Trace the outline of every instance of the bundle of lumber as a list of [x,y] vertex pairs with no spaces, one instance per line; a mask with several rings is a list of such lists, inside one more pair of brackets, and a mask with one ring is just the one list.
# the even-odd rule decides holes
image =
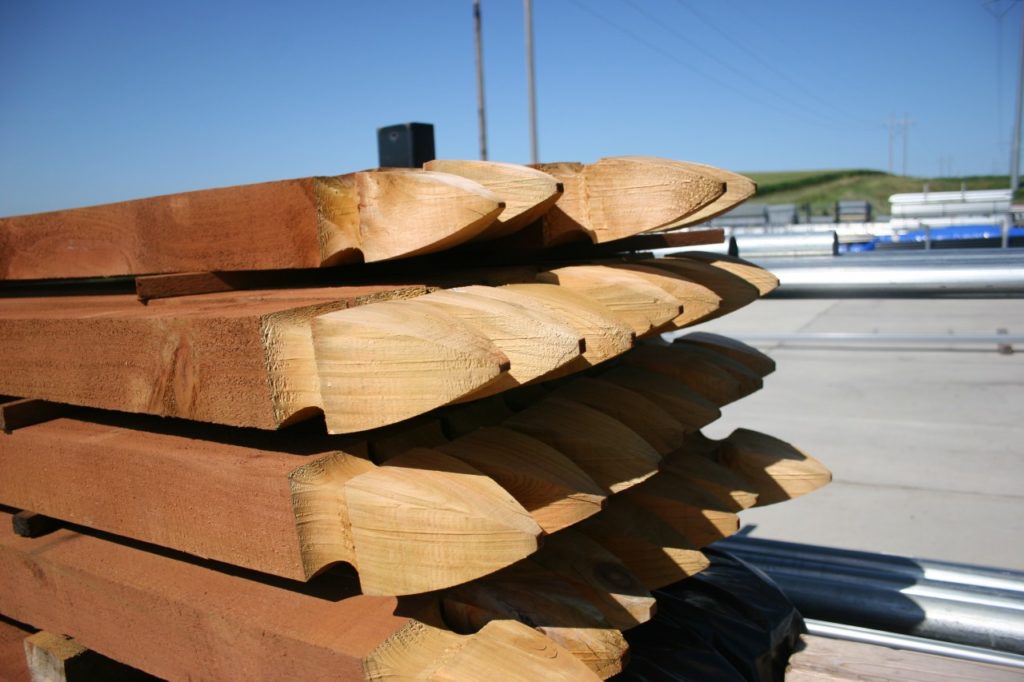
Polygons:
[[775,365],[768,355],[725,337],[694,331],[667,345],[659,337],[747,306],[779,284],[769,272],[739,259],[699,252],[654,260],[636,248],[721,240],[720,231],[686,230],[752,195],[750,180],[709,166],[644,157],[621,158],[533,166],[434,160],[423,170],[387,169],[196,192],[0,221],[0,395],[0,560],[0,613],[165,679],[595,679],[618,674],[628,658],[623,631],[650,620],[657,607],[651,592],[699,572],[709,564],[701,548],[736,531],[741,510],[799,496],[828,483],[831,474],[818,461],[779,438],[741,428],[719,442],[700,433],[729,404],[759,389]]

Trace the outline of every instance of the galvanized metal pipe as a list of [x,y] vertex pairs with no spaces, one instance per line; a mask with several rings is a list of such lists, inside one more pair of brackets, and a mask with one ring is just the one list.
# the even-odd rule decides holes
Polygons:
[[734,234],[737,255],[747,259],[755,258],[797,256],[830,256],[838,254],[838,238],[835,231],[827,232],[811,231],[796,233],[790,232],[779,234]]
[[808,633],[813,635],[862,643],[983,663],[1024,669],[1024,656],[984,648],[939,641],[843,624],[805,618],[804,620]]
[[981,333],[955,334],[906,334],[831,332],[806,332],[783,334],[777,334],[730,332],[731,336],[748,343],[827,344],[831,343],[850,344],[867,344],[960,345],[994,345],[998,351],[1013,344],[1024,344],[1024,335],[1018,334]]
[[807,617],[1024,655],[1024,573],[1014,571],[921,560],[734,536],[716,545],[765,571]]
[[782,297],[855,295],[860,296],[939,295],[1024,295],[1024,254],[1013,249],[993,250],[979,257],[964,257],[927,251],[909,255],[876,255],[868,256],[779,260],[754,258],[756,263],[772,271],[780,280],[780,287],[770,295]]

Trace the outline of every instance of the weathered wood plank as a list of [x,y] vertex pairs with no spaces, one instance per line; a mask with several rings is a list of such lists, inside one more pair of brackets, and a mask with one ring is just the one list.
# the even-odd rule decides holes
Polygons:
[[7,682],[33,682],[28,668],[24,650],[24,639],[33,633],[34,629],[27,625],[8,618],[0,614],[0,680]]
[[725,192],[725,184],[702,171],[656,158],[609,157],[591,164],[569,163],[547,163],[534,166],[554,177],[564,185],[564,193],[554,207],[546,213],[535,231],[525,230],[519,234],[538,244],[552,246],[587,238],[594,243],[608,242],[651,230],[683,217],[714,201]]
[[439,623],[434,599],[400,600],[359,595],[357,584],[340,576],[301,592],[251,576],[223,573],[205,565],[66,530],[45,541],[19,538],[9,531],[9,519],[0,517],[0,612],[49,631],[68,633],[85,647],[168,680],[203,679],[298,679],[381,680],[395,675],[428,680],[472,679],[486,669],[499,678],[524,681],[595,679],[579,661],[535,630],[517,623],[495,623],[470,636],[458,636],[430,623]]
[[498,197],[476,183],[445,173],[377,171],[330,177],[317,177],[196,191],[105,205],[0,219],[0,279],[28,279],[88,277],[174,272],[316,267],[347,262],[386,260],[444,249],[472,238],[490,224],[504,207]]
[[919,682],[951,682],[965,680],[993,682],[1019,681],[1022,675],[1020,669],[892,648],[864,643],[832,639],[804,634],[801,639],[803,647],[790,657],[785,680],[855,680],[859,682],[883,682],[894,681]]
[[243,426],[275,428],[315,415],[322,404],[309,327],[310,319],[327,312],[379,300],[385,287],[337,287],[330,298],[319,295],[254,294],[243,302],[234,298],[219,300],[214,293],[188,302],[143,306],[132,296],[14,298],[0,300],[0,384],[7,393],[73,404]]
[[[395,594],[428,590],[463,582],[513,563],[536,550],[540,528],[508,494],[479,472],[439,454],[427,459],[394,458],[382,469],[358,455],[362,444],[323,437],[296,438],[292,433],[237,433],[232,430],[158,424],[154,419],[129,428],[113,423],[64,418],[21,429],[0,439],[0,503],[266,573],[304,582],[339,561],[360,569],[364,592]],[[379,509],[390,506],[398,527],[382,538],[373,534],[382,527]],[[390,552],[387,562],[374,558]]]
[[69,637],[45,631],[41,631],[24,638],[24,653],[33,682],[93,682],[97,680],[116,680],[120,682],[160,682],[157,678],[101,655],[82,646]]

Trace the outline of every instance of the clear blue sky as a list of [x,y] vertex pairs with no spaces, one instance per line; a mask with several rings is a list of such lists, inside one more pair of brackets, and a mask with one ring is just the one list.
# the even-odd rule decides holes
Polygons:
[[[284,1],[186,0],[1,0],[0,5],[0,215],[33,212],[206,187],[356,170],[376,165],[376,127],[409,120],[434,123],[439,157],[478,157],[471,0]],[[1020,32],[1020,2],[966,0],[534,0],[540,160],[594,160],[616,154],[650,154],[709,163],[740,171],[865,167],[888,168],[888,119],[909,114],[908,174],[921,176],[1007,173]],[[499,161],[528,162],[529,147],[522,1],[483,0],[484,51],[490,156]]]

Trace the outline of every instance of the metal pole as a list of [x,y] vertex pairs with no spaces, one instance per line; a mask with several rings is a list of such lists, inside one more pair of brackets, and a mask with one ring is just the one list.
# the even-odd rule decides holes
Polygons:
[[476,59],[477,92],[479,131],[480,160],[487,160],[487,141],[485,107],[482,42],[481,15],[480,0],[474,0],[473,6],[475,37]]
[[533,35],[532,6],[532,0],[524,0],[524,13],[526,45],[528,92],[531,151],[531,163],[538,163],[538,149],[536,115],[536,106],[534,64]]
[[1014,129],[1010,172],[1011,176],[1011,190],[1016,191],[1019,183],[1020,150],[1021,134],[1021,126],[1022,106],[1024,106],[1024,8],[1022,8],[1021,17],[1021,43],[1019,53],[1018,76],[1016,107],[1016,111],[1014,119]]
[[902,123],[903,125],[903,166],[902,175],[907,177],[907,152],[909,132],[909,126],[910,122],[907,114],[905,111]]
[[889,154],[888,161],[888,171],[891,176],[894,172],[894,119],[890,116],[888,124],[888,140],[889,144],[888,149]]

